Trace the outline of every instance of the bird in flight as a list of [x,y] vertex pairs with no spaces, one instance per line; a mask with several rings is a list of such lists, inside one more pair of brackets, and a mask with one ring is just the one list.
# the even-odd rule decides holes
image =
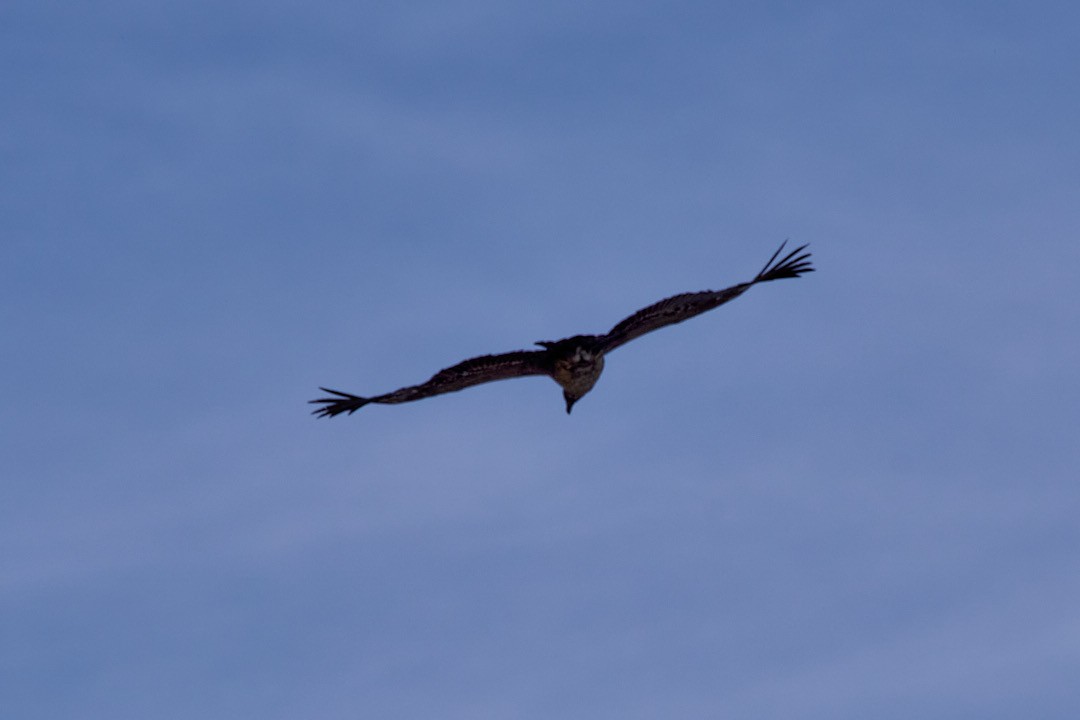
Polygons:
[[362,397],[323,387],[319,388],[332,396],[308,401],[321,406],[312,413],[318,417],[331,417],[344,413],[350,414],[370,403],[395,404],[413,401],[485,383],[518,377],[547,375],[563,388],[566,412],[570,413],[574,404],[593,388],[603,370],[605,355],[626,343],[654,330],[681,322],[717,307],[741,295],[755,284],[786,278],[796,278],[805,273],[814,271],[804,244],[777,261],[786,246],[784,242],[753,280],[718,291],[709,290],[675,295],[640,310],[619,322],[604,335],[578,335],[560,340],[536,342],[542,350],[524,350],[472,358],[440,371],[424,383],[399,389],[382,395]]

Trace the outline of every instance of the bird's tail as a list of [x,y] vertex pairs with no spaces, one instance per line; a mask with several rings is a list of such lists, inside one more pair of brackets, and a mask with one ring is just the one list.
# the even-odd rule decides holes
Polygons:
[[344,412],[350,414],[372,401],[372,399],[357,396],[323,387],[319,390],[338,396],[321,398],[309,401],[310,403],[323,405],[312,412],[317,417],[332,417]]
[[809,260],[811,253],[801,253],[808,246],[804,244],[792,251],[780,260],[776,262],[781,253],[786,245],[785,241],[755,278],[752,283],[769,281],[778,279],[799,277],[801,274],[815,271]]

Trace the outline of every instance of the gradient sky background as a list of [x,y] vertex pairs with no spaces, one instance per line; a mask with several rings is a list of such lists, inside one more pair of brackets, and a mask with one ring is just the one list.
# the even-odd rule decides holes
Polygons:
[[[6,718],[463,718],[1070,718],[1080,712],[1080,322],[1080,6],[1070,2],[235,2],[6,2],[0,5],[0,306],[2,375],[0,695]],[[582,332],[602,332],[637,308],[674,293],[749,280],[784,238],[811,244],[818,273],[760,287],[716,311],[614,352],[599,386],[567,417],[557,385],[537,377],[321,422],[308,415],[318,384],[370,395],[417,382],[464,358]]]

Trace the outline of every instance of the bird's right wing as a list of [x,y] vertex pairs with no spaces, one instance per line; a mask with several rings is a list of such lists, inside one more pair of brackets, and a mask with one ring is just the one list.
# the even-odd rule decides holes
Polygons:
[[550,374],[550,369],[544,360],[546,351],[515,351],[508,353],[471,358],[451,367],[441,370],[426,382],[418,385],[405,387],[383,395],[371,397],[361,397],[326,388],[320,389],[335,396],[309,401],[323,406],[312,412],[319,417],[331,417],[344,412],[351,413],[369,403],[392,404],[408,402],[463,389],[479,384],[518,377]]
[[667,298],[640,310],[616,324],[608,334],[601,337],[596,347],[602,352],[608,352],[651,331],[670,325],[682,322],[721,305],[741,295],[756,283],[785,278],[799,277],[802,273],[813,271],[809,258],[811,253],[802,253],[806,245],[801,246],[776,262],[787,243],[783,243],[765,266],[753,280],[716,291],[710,290],[680,294]]

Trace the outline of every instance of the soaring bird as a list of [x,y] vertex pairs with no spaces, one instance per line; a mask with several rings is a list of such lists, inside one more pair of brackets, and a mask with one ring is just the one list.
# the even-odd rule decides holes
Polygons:
[[604,335],[578,335],[556,341],[535,342],[542,350],[524,350],[472,358],[442,370],[422,384],[405,387],[382,395],[362,397],[323,387],[319,389],[333,396],[309,401],[322,406],[312,412],[318,417],[331,417],[343,413],[352,413],[369,403],[395,404],[413,401],[489,382],[525,376],[546,375],[554,379],[563,389],[566,411],[570,413],[574,404],[592,389],[603,370],[605,355],[624,344],[656,329],[681,322],[717,307],[739,296],[756,284],[786,278],[794,278],[813,270],[805,244],[777,261],[786,244],[786,240],[753,279],[718,291],[709,290],[675,295],[640,310],[619,322]]

